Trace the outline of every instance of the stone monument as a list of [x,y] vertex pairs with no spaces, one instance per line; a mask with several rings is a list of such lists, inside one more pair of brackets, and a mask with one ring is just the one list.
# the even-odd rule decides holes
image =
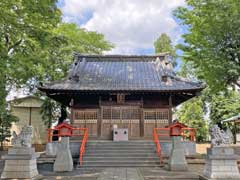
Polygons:
[[182,136],[172,136],[172,148],[170,156],[168,163],[168,169],[171,171],[186,171],[188,170],[187,163],[185,156],[185,150],[183,145],[181,141]]
[[58,144],[58,149],[56,159],[54,165],[54,171],[57,172],[63,172],[72,171],[73,169],[73,161],[71,153],[69,146],[69,137],[61,137],[61,141],[59,145]]
[[21,132],[17,136],[16,132],[14,132],[13,133],[12,145],[13,147],[8,150],[8,154],[6,155],[1,158],[5,160],[5,164],[3,172],[1,176],[1,179],[34,179],[39,177],[36,160],[38,156],[35,152],[35,149],[31,147],[32,130],[32,126],[24,126]]
[[216,125],[214,125],[211,129],[210,127],[211,143],[212,147],[207,149],[207,155],[202,179],[223,179],[221,180],[230,179],[240,179],[240,176],[238,167],[237,162],[237,158],[238,156],[234,154],[234,149],[229,145],[233,143],[232,136],[232,135],[230,131],[225,132],[222,130]]

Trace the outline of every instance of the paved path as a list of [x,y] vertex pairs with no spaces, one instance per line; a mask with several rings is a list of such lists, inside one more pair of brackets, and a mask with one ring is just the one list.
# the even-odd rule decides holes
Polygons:
[[103,171],[97,179],[98,180],[144,180],[144,179],[138,169],[134,168],[108,168]]

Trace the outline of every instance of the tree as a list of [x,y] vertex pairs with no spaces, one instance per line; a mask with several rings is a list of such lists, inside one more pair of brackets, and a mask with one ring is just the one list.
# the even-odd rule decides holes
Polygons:
[[176,63],[176,57],[177,59],[176,51],[172,44],[171,38],[165,33],[162,33],[154,43],[155,52],[156,54],[160,53],[164,53],[168,52],[169,54],[172,58],[172,62],[175,67]]
[[19,119],[15,116],[12,115],[9,110],[5,110],[7,111],[2,112],[0,118],[0,143],[1,147],[0,145],[0,150],[3,150],[3,142],[5,141],[9,141],[9,139],[7,138],[11,137],[11,132],[10,130],[13,122],[17,122]]
[[103,35],[95,32],[87,32],[86,30],[78,28],[75,24],[61,23],[61,13],[57,6],[57,0],[9,0],[0,2],[0,84],[0,115],[6,113],[6,96],[13,87],[23,87],[30,89],[30,91],[34,90],[39,82],[43,82],[55,80],[65,76],[69,65],[74,60],[71,56],[74,50],[78,51],[81,53],[100,53],[105,50],[109,50],[112,46],[104,39]]
[[239,114],[240,110],[240,95],[238,92],[229,90],[230,91],[224,92],[222,92],[211,96],[210,113],[211,124],[220,124],[221,120],[227,119],[228,118]]
[[[110,49],[114,46],[107,41],[106,41],[103,35],[96,32],[88,31],[84,29],[80,28],[75,24],[70,23],[60,23],[57,27],[52,30],[52,35],[49,40],[48,48],[48,52],[44,54],[46,54],[44,63],[40,69],[41,72],[39,74],[42,76],[37,77],[37,81],[52,81],[60,79],[66,77],[69,67],[73,61],[73,52],[83,53],[90,54],[101,54],[105,51],[112,50]],[[36,82],[33,83],[37,84]]]
[[196,141],[199,142],[203,142],[207,140],[208,136],[208,125],[206,121],[204,119],[204,104],[201,98],[202,97],[195,97],[186,102],[182,104],[180,108],[177,112],[177,115],[180,122],[188,126],[196,129]]
[[53,121],[56,120],[59,112],[59,106],[60,106],[57,102],[50,99],[51,98],[46,97],[44,100],[42,105],[41,108],[40,112],[42,116],[42,119],[45,125],[49,128],[51,128]]
[[173,13],[181,22],[184,27],[188,30],[183,36],[185,43],[179,46],[184,52],[185,59],[189,61],[193,62],[198,78],[205,80],[213,91],[218,91],[226,89],[227,85],[236,85],[240,87],[239,81],[240,71],[240,2],[233,0],[198,0],[200,1],[192,0],[187,0],[188,7],[180,7]]
[[49,1],[45,0],[41,1],[31,0],[9,0],[0,2],[0,96],[0,115],[2,123],[1,124],[5,134],[1,139],[2,141],[9,136],[9,129],[14,119],[9,113],[10,113],[7,109],[6,96],[13,86],[19,87],[22,84],[26,83],[30,78],[39,73],[39,66],[44,60],[42,57],[44,48],[46,48],[47,40],[51,34],[50,30],[55,27],[60,21],[60,12],[57,8],[55,0]]
[[240,111],[240,106],[239,102],[240,100],[240,96],[239,92],[228,90],[227,92],[223,92],[213,95],[210,97],[211,101],[210,106],[210,114],[211,124],[218,124],[218,126],[225,130],[228,128],[233,132],[234,138],[234,142],[236,142],[236,136],[237,128],[239,131],[239,128],[235,127],[234,124],[230,123],[226,123],[222,124],[221,121],[230,117],[238,115]]
[[[37,81],[52,81],[60,79],[66,77],[69,67],[73,63],[72,53],[74,52],[92,54],[100,54],[104,51],[110,50],[114,46],[106,41],[103,35],[96,32],[87,31],[84,29],[79,28],[76,24],[62,23],[57,27],[53,29],[54,36],[50,37],[55,41],[58,40],[63,43],[50,44],[48,56],[46,56],[46,62],[43,66],[43,70],[45,70],[41,72],[41,77],[37,77]],[[64,107],[54,101],[49,99],[50,98],[45,98],[42,108],[42,113],[43,121],[49,125],[47,126],[51,126],[51,123],[54,118],[54,116],[56,120],[56,111],[61,111],[61,112],[65,111],[66,107]],[[62,117],[63,113],[60,114],[58,125],[62,121],[64,117]],[[37,84],[35,80],[34,86]]]

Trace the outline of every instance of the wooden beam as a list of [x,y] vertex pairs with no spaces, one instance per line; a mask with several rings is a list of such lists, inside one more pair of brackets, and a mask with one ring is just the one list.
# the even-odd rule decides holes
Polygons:
[[172,122],[172,96],[170,93],[169,100],[169,124],[173,123]]

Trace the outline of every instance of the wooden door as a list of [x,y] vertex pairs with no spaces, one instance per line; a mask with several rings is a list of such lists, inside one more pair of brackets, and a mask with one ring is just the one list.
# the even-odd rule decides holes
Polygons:
[[152,137],[153,133],[153,129],[157,126],[156,125],[155,110],[144,110],[144,136],[147,137]]
[[137,106],[133,106],[129,107],[122,107],[122,123],[124,128],[128,128],[129,134],[129,139],[134,138],[132,139],[140,137],[140,108]]
[[147,137],[152,137],[153,135],[153,129],[159,127],[164,127],[169,125],[169,110],[167,109],[144,109],[144,136]]
[[101,133],[101,137],[104,138],[111,139],[112,137],[112,131],[113,125],[117,125],[118,128],[127,128],[129,132],[129,138],[135,138],[140,136],[140,110],[138,106],[103,106],[102,109],[102,118]]
[[97,127],[98,113],[98,109],[86,109],[84,110],[74,110],[74,118],[73,125],[77,127],[88,128],[89,136],[92,137],[96,137],[97,135]]

